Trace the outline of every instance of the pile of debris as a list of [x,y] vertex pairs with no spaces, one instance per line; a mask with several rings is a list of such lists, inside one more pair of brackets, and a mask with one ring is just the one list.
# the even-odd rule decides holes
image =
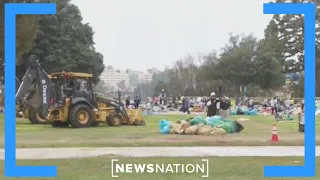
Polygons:
[[209,117],[205,119],[200,116],[199,116],[185,120],[180,120],[176,122],[172,122],[168,120],[162,119],[164,120],[160,120],[160,133],[163,134],[174,134],[199,135],[223,135],[233,133],[237,133],[241,132],[244,128],[241,124],[236,121],[226,119],[222,120],[220,116]]

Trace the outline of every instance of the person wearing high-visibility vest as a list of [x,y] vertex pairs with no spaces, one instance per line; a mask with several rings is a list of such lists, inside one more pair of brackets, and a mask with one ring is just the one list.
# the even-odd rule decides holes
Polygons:
[[237,100],[233,99],[231,101],[231,107],[235,107],[236,105],[236,101]]

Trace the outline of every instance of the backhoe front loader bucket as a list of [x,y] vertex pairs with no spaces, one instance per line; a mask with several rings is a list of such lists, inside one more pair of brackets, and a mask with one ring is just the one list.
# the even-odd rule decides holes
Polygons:
[[126,109],[127,113],[130,118],[129,123],[128,121],[128,125],[142,125],[142,126],[146,125],[146,123],[144,119],[143,115],[140,109]]

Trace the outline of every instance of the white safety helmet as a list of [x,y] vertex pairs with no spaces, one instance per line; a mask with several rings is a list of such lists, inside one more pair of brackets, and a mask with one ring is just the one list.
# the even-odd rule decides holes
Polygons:
[[216,95],[215,92],[211,92],[210,96],[215,96]]

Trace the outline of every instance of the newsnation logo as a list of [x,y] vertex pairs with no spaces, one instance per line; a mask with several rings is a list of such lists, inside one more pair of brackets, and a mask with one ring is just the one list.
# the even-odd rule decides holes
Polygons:
[[171,173],[172,174],[182,174],[186,173],[191,174],[198,174],[202,176],[200,177],[209,177],[209,160],[207,159],[202,159],[199,163],[191,164],[159,164],[144,164],[124,163],[120,163],[118,159],[112,159],[111,164],[111,176],[114,177],[119,177],[119,174],[146,173],[152,173],[167,174]]

